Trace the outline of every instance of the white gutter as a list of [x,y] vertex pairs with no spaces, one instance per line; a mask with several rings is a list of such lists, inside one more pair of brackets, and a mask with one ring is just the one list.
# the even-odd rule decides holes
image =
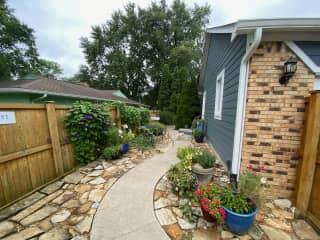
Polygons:
[[239,176],[241,159],[242,148],[243,140],[243,134],[245,117],[246,101],[247,95],[248,75],[248,71],[249,65],[248,63],[251,57],[254,52],[258,47],[261,41],[262,37],[262,29],[263,28],[259,27],[255,29],[253,42],[246,52],[242,59],[240,69],[239,82],[237,102],[237,106],[235,126],[234,142],[231,173]]
[[[62,96],[74,98],[84,99],[88,100],[107,101],[116,102],[121,100],[116,100],[104,98],[91,97],[79,95],[69,94],[52,92],[35,90],[20,88],[0,88],[0,93],[6,93],[10,92],[14,93],[17,92],[30,93],[45,94],[55,96]],[[147,105],[137,103],[133,103],[122,101],[128,104],[134,105],[138,105],[147,106]]]

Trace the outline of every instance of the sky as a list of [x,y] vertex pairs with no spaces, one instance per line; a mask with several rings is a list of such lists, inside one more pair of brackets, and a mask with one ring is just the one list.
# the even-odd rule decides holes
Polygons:
[[[36,42],[39,52],[40,57],[58,62],[63,67],[63,76],[70,77],[78,71],[80,64],[85,64],[84,56],[80,47],[80,37],[90,37],[91,25],[99,25],[104,23],[111,18],[111,13],[122,8],[130,1],[126,0],[8,0],[7,2],[10,8],[14,9],[14,15],[18,17],[21,21],[25,23],[35,31]],[[196,2],[199,6],[208,3],[211,7],[212,11],[208,27],[226,24],[239,19],[258,18],[289,17],[319,17],[320,0],[214,0],[185,0],[187,6],[192,7]],[[141,7],[146,7],[151,4],[151,0],[131,0]],[[166,0],[169,5],[174,0]]]

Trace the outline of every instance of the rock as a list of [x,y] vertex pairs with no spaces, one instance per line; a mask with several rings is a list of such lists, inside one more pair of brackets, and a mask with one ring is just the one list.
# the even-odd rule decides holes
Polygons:
[[119,169],[115,166],[110,166],[112,167],[109,167],[105,170],[113,174],[117,172],[118,170]]
[[255,220],[260,223],[264,221],[264,216],[259,213],[257,213],[255,217]]
[[75,186],[74,190],[77,192],[82,194],[83,193],[88,191],[93,187],[90,185],[85,184],[82,184]]
[[71,214],[70,211],[69,211],[65,209],[64,209],[60,211],[59,212],[52,216],[51,221],[54,224],[65,221]]
[[292,204],[290,200],[286,199],[277,199],[275,200],[274,201],[274,205],[282,209],[288,209],[290,208]]
[[77,224],[75,228],[80,234],[89,233],[90,229],[91,229],[91,225],[93,220],[93,216],[88,216],[84,218],[81,222]]
[[88,174],[89,177],[96,177],[100,176],[103,172],[103,170],[96,170]]
[[288,234],[280,230],[276,229],[273,228],[266,225],[261,225],[261,227],[265,233],[268,237],[269,239],[276,240],[291,240],[291,236]]
[[87,212],[91,207],[92,203],[90,202],[88,202],[83,205],[78,209],[78,213],[82,214]]
[[306,221],[302,220],[297,220],[293,222],[292,221],[292,225],[294,230],[296,234],[299,238],[299,239],[304,240],[311,239],[315,240],[319,240],[320,238],[318,234],[315,231]]
[[80,203],[83,204],[87,202],[89,194],[89,192],[84,192],[86,193],[83,193],[79,199]]
[[181,218],[183,217],[183,211],[180,209],[176,207],[172,207],[172,210],[175,215]]
[[96,178],[93,180],[89,182],[89,184],[96,185],[102,184],[106,182],[106,180],[101,177],[97,177],[99,178]]
[[25,218],[20,222],[23,226],[27,226],[34,223],[44,219],[45,218],[56,212],[58,209],[55,207],[47,205],[31,215]]
[[264,223],[272,227],[283,230],[287,232],[291,232],[293,231],[291,226],[284,221],[278,219],[272,218],[268,218],[264,220]]
[[265,206],[271,209],[274,209],[275,208],[273,204],[270,202],[269,202],[265,204]]
[[170,225],[176,223],[177,221],[175,217],[172,212],[172,211],[166,208],[161,208],[163,209],[157,210],[155,212],[157,217],[160,224],[161,225]]
[[103,197],[104,196],[106,192],[105,190],[95,189],[93,190],[89,193],[89,195],[88,200],[94,202],[100,202]]
[[154,204],[154,208],[157,209],[158,209],[169,206],[173,203],[171,201],[165,198],[161,197],[161,198],[157,200]]
[[14,232],[15,230],[15,226],[12,222],[6,221],[0,223],[0,238],[1,238],[9,234]]
[[0,212],[0,221],[1,221],[21,211],[26,208],[27,208],[36,202],[45,197],[45,194],[44,194],[37,192],[21,200],[7,208],[6,208],[1,211]]
[[108,168],[113,165],[109,162],[105,161],[103,162],[102,163],[102,164],[105,170],[106,169]]
[[105,190],[109,190],[117,180],[117,178],[110,178],[107,182],[104,187]]
[[167,200],[168,199],[173,202],[179,201],[177,200],[179,199],[178,196],[175,194],[170,192],[167,196]]
[[238,239],[241,240],[249,240],[253,239],[249,236],[251,235],[245,234],[247,235],[238,236]]
[[252,239],[257,240],[261,240],[264,234],[263,232],[258,225],[254,224],[253,226],[249,228],[248,233],[252,238]]
[[69,200],[75,197],[75,193],[71,191],[67,191],[65,192],[51,202],[59,205],[60,205]]
[[91,207],[91,208],[96,209],[99,207],[99,203],[98,202],[94,202]]
[[84,176],[84,175],[77,171],[75,172],[70,174],[63,179],[64,182],[67,183],[78,184],[80,181]]
[[79,200],[75,199],[72,199],[68,201],[63,204],[62,207],[67,208],[75,208],[80,206]]
[[219,231],[216,230],[218,229],[206,229],[208,230],[201,229],[197,229],[193,234],[192,240],[207,240],[209,239],[216,240],[220,239],[220,235]]
[[204,216],[202,214],[201,208],[199,207],[192,207],[192,214],[196,216],[200,217]]
[[196,227],[196,223],[191,223],[187,221],[182,218],[178,218],[180,217],[176,218],[178,219],[178,223],[183,230],[190,230],[195,228]]
[[221,231],[221,239],[224,240],[228,239],[228,240],[233,238],[234,236],[235,235],[228,231],[223,231],[225,230]]
[[153,197],[154,195],[154,201],[158,200],[160,197],[163,197],[167,194],[163,191],[161,191],[155,190],[154,193]]
[[293,212],[285,211],[287,210],[276,209],[272,209],[272,214],[276,217],[282,219],[294,219],[294,214]]
[[45,232],[48,232],[53,226],[50,220],[50,217],[47,218],[41,221],[38,225],[38,227],[41,227],[39,228]]
[[166,184],[160,181],[156,186],[156,189],[160,191],[166,191],[167,189],[167,188]]
[[209,222],[202,218],[199,218],[197,224],[197,228],[201,229],[202,228],[204,229],[209,228],[213,226],[214,226],[215,223]]
[[88,237],[84,236],[76,236],[71,239],[72,240],[88,240]]
[[128,161],[129,160],[131,159],[127,157],[124,157],[124,158],[113,161],[115,163],[113,164],[119,165],[124,163]]
[[170,237],[172,239],[177,240],[181,240],[183,236],[183,233],[181,229],[177,223],[169,225],[163,227],[166,232]]
[[85,176],[85,177],[81,179],[80,183],[85,184],[83,183],[87,183],[93,179],[95,178],[93,177]]
[[19,232],[9,236],[3,239],[4,240],[21,240],[30,239],[34,237],[39,236],[39,235],[44,232],[39,228],[37,227],[29,227],[31,228],[27,228]]
[[79,222],[83,220],[84,216],[80,216],[82,215],[78,216],[72,216],[68,219],[68,223],[73,226],[74,225],[78,224]]
[[96,166],[94,169],[97,170],[103,170],[105,168],[101,165]]
[[61,228],[55,228],[49,231],[50,232],[44,233],[44,234],[40,236],[39,240],[67,240],[71,237],[68,231],[68,230]]
[[97,210],[98,209],[95,209],[91,208],[88,213],[90,215],[95,215]]
[[49,195],[54,192],[58,190],[62,187],[64,183],[61,181],[57,181],[40,190],[40,192],[44,193],[48,195]]

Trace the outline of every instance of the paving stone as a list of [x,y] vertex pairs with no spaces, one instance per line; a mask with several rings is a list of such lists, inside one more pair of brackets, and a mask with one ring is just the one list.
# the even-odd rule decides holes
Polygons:
[[48,195],[49,195],[58,190],[63,186],[64,182],[60,181],[57,181],[40,190],[40,192],[44,193]]
[[75,186],[74,191],[75,191],[82,194],[83,193],[89,191],[92,187],[91,185],[85,184],[82,184]]
[[319,236],[315,231],[306,221],[302,220],[297,220],[293,222],[292,221],[292,225],[295,232],[298,237],[302,240],[312,239],[315,240],[319,240],[320,238]]
[[48,232],[43,234],[39,237],[39,240],[67,240],[71,237],[67,229],[60,228],[56,227],[58,228],[54,228]]
[[90,215],[95,215],[97,210],[98,209],[95,209],[91,208],[88,213]]
[[274,240],[291,240],[291,236],[288,234],[282,231],[271,227],[266,225],[261,225],[261,227],[265,233],[268,237],[269,239]]
[[23,226],[27,226],[44,219],[54,213],[59,209],[57,208],[49,205],[42,208],[29,216],[25,218],[20,222]]
[[241,240],[252,240],[251,236],[247,234],[246,235],[238,236],[238,239]]
[[51,222],[50,217],[48,217],[37,224],[38,227],[45,232],[48,232],[51,228],[52,230],[53,226]]
[[160,224],[161,225],[169,225],[173,224],[177,222],[177,220],[173,214],[172,211],[166,208],[161,208],[163,209],[157,210],[155,212],[157,217]]
[[103,162],[102,163],[102,164],[105,170],[106,169],[108,168],[113,165],[109,162],[105,161]]
[[129,160],[131,159],[127,157],[122,158],[114,161],[112,162],[117,165],[123,164]]
[[77,184],[81,181],[80,180],[85,176],[82,174],[78,171],[75,172],[70,174],[66,176],[63,180],[66,184],[67,183]]
[[55,214],[51,217],[51,222],[54,224],[59,223],[64,221],[71,215],[70,211],[69,211],[65,209],[64,209],[60,211]]
[[264,223],[272,227],[283,230],[287,232],[292,232],[293,230],[291,226],[284,221],[274,218],[268,218],[264,220]]
[[161,197],[161,198],[157,200],[154,204],[154,208],[157,209],[163,208],[171,205],[172,203],[171,201],[166,198]]
[[72,199],[68,201],[63,204],[62,207],[67,208],[75,208],[80,206],[80,203],[78,199]]
[[69,217],[68,222],[71,226],[72,224],[72,226],[77,224],[84,219],[84,216],[80,215],[78,216],[73,216]]
[[264,234],[260,227],[256,224],[253,225],[253,226],[249,228],[248,233],[254,240],[261,240]]
[[9,234],[14,232],[15,231],[15,227],[14,223],[13,223],[9,221],[5,221],[0,223],[0,238],[1,238]]
[[44,232],[39,228],[37,227],[29,227],[31,228],[27,228],[17,233],[11,235],[3,239],[4,240],[23,240],[30,239],[39,235]]
[[181,218],[183,217],[183,211],[180,209],[176,207],[172,207],[172,210],[175,215]]
[[267,202],[265,205],[265,207],[267,207],[271,209],[274,209],[275,207],[271,202]]
[[89,184],[96,185],[102,184],[106,182],[106,180],[104,178],[100,177],[96,178],[95,179],[90,181]]
[[201,217],[203,216],[201,209],[201,207],[192,207],[192,214],[196,216]]
[[287,209],[285,208],[289,209],[291,207],[292,203],[290,200],[286,199],[277,199],[275,200],[274,201],[274,205],[282,209]]
[[94,177],[85,176],[85,177],[81,179],[80,183],[84,184],[89,182],[90,181],[94,179]]
[[58,197],[51,202],[59,205],[60,205],[69,200],[75,197],[75,193],[71,191],[66,191]]
[[100,202],[103,197],[104,196],[106,192],[105,190],[95,189],[91,191],[90,191],[89,195],[88,200],[94,202]]
[[96,209],[98,209],[99,205],[99,203],[98,202],[94,202],[91,207],[91,208]]
[[79,199],[80,203],[83,204],[87,202],[89,194],[89,192],[84,192],[86,193],[83,193]]
[[105,190],[109,190],[117,180],[117,178],[110,178],[107,182],[104,187]]
[[204,219],[200,217],[198,220],[197,224],[197,228],[201,228],[199,229],[203,228],[204,229],[209,228],[213,226],[214,226],[215,223],[209,222]]
[[154,196],[154,201],[158,200],[160,197],[165,197],[166,196],[166,192],[165,191],[161,191],[155,190],[154,193],[153,198]]
[[88,202],[83,205],[78,209],[78,213],[82,214],[88,212],[91,207],[92,203],[90,202]]
[[45,197],[46,195],[39,192],[37,192],[21,200],[7,208],[6,208],[1,211],[0,212],[0,221],[4,220],[4,219],[8,218],[24,209],[30,206],[41,199]]
[[175,194],[170,192],[167,196],[167,200],[168,199],[173,202],[179,201],[177,200],[179,199],[178,196]]
[[196,223],[191,223],[181,218],[177,217],[178,223],[183,230],[190,230],[195,228],[196,227]]
[[90,231],[92,222],[93,220],[93,216],[88,216],[84,218],[81,222],[77,224],[75,228],[78,232],[82,234],[87,233]]
[[218,229],[197,229],[193,234],[192,240],[207,240],[211,239],[214,240],[218,240],[220,239],[220,235],[219,231],[216,230]]
[[71,239],[72,240],[88,240],[88,237],[84,236],[76,236]]
[[116,173],[118,171],[118,167],[114,166],[110,166],[112,167],[109,167],[105,170],[111,173]]
[[276,217],[282,219],[292,219],[290,220],[294,219],[294,213],[289,211],[278,209],[272,209],[272,214]]
[[99,165],[94,168],[96,170],[103,170],[104,169],[103,165]]
[[173,224],[166,226],[163,227],[166,232],[170,237],[171,239],[176,240],[181,240],[183,236],[183,233],[180,227],[176,222],[175,224]]
[[221,239],[223,240],[227,240],[228,238],[228,240],[234,237],[234,234],[228,231],[223,231],[225,230],[221,231]]
[[101,175],[104,171],[102,170],[96,170],[88,174],[89,177],[97,177]]

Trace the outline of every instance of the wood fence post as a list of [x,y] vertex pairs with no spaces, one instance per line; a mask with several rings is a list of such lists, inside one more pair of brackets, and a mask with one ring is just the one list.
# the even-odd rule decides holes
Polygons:
[[56,172],[57,176],[58,176],[62,175],[64,171],[63,166],[62,154],[60,142],[57,122],[55,108],[54,101],[48,101],[46,104],[47,117],[48,121],[49,131],[51,140],[53,155]]
[[120,125],[122,125],[121,120],[120,108],[118,107],[116,107],[116,116],[117,128],[120,129],[121,129],[122,126]]
[[300,175],[297,194],[297,203],[296,201],[297,209],[303,214],[305,214],[308,208],[313,182],[314,176],[317,157],[318,145],[320,133],[320,93],[313,92],[310,97],[309,108],[305,129],[306,131],[304,144],[303,151],[303,158],[302,158]]

